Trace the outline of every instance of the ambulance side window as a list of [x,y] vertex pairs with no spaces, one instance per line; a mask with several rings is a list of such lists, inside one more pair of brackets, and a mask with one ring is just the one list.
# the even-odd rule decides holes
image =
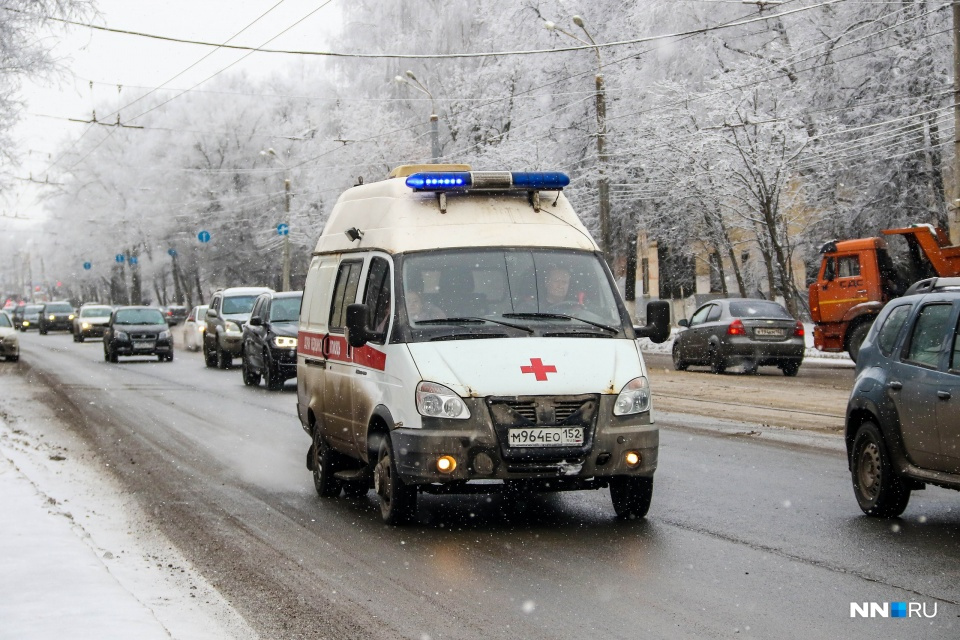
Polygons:
[[341,263],[338,272],[333,296],[329,326],[330,332],[342,333],[345,325],[347,306],[355,302],[361,273],[362,261],[345,261]]
[[380,257],[373,257],[370,262],[365,285],[363,301],[368,308],[367,326],[378,335],[371,342],[381,343],[385,342],[387,330],[389,324],[391,307],[391,283],[389,262],[385,259]]

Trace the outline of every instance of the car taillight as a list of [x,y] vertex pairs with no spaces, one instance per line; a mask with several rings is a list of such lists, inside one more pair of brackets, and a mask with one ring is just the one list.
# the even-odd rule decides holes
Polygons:
[[795,328],[794,335],[796,337],[804,337],[805,333],[804,327],[802,323],[798,321]]
[[746,335],[746,331],[744,325],[740,319],[735,319],[728,327],[727,331],[727,335]]

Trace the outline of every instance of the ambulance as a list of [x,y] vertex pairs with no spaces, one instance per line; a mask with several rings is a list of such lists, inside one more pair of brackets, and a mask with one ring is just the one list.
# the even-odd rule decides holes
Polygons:
[[569,177],[555,172],[472,171],[468,165],[410,165],[396,168],[385,180],[351,187],[339,197],[312,254],[301,307],[297,354],[298,416],[311,441],[306,460],[320,497],[359,496],[375,489],[384,522],[400,525],[416,518],[418,494],[609,489],[615,513],[622,518],[643,518],[650,505],[658,454],[659,433],[651,417],[651,390],[638,338],[662,342],[669,336],[669,308],[663,301],[647,305],[647,326],[634,326],[599,249],[563,194]]

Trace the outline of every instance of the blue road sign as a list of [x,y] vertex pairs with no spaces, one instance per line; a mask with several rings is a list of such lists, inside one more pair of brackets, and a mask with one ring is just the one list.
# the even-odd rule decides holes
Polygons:
[[84,262],[83,265],[84,270],[90,270],[92,267],[92,263],[88,261],[86,262]]
[[285,236],[289,234],[289,225],[285,223],[281,223],[277,225],[277,233],[281,236]]
[[130,256],[128,260],[129,264],[134,265],[138,264],[138,257],[136,256]]
[[212,236],[207,230],[203,230],[198,233],[197,237],[200,243],[205,243],[209,242]]
[[124,263],[126,257],[122,254],[117,254],[115,257],[115,261],[120,264]]
[[178,255],[176,250],[174,248],[170,248],[167,253],[172,257],[176,257]]

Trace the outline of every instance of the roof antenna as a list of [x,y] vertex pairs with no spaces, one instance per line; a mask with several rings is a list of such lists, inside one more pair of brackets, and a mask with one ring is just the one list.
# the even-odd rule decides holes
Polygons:
[[354,186],[360,186],[364,184],[364,181],[362,176],[358,176],[357,181]]

